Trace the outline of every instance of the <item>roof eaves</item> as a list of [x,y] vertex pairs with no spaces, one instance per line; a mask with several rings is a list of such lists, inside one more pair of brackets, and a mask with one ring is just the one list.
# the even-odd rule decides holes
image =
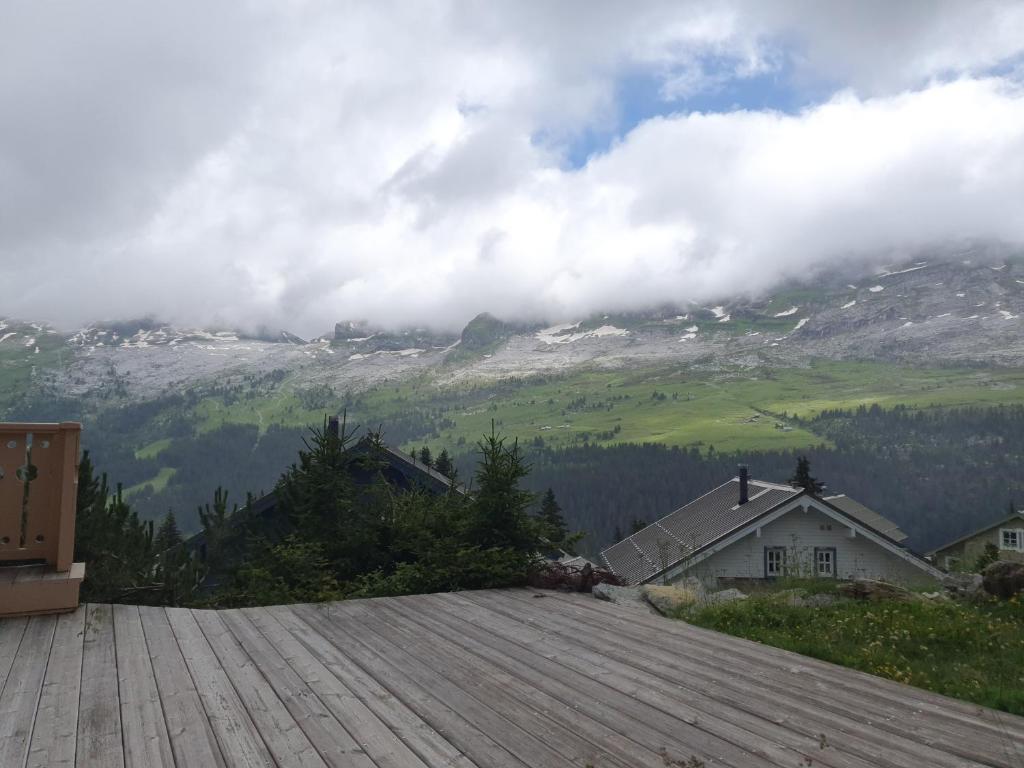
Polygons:
[[649,576],[647,580],[657,578],[687,559],[703,552],[742,529],[755,523],[762,518],[776,511],[782,506],[791,502],[802,495],[811,495],[804,489],[796,490],[790,487],[786,487],[787,490],[794,490],[793,494],[742,523],[737,524],[714,539],[697,548]]
[[1002,526],[1013,521],[1024,522],[1024,511],[1018,511],[1015,514],[975,530],[941,546],[931,550],[925,554],[932,555],[973,538],[994,528]]

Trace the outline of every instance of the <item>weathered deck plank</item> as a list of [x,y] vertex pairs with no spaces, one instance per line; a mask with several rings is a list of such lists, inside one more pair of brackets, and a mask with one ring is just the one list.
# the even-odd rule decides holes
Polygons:
[[385,688],[382,683],[353,662],[336,646],[295,615],[287,605],[261,609],[308,650],[316,662],[323,665],[390,729],[392,733],[428,766],[451,766],[455,768],[474,768],[474,764],[429,723],[416,715],[415,711]]
[[1024,720],[769,647],[574,595],[503,590],[222,611],[90,605],[67,615],[0,620],[0,767],[170,765],[181,768],[339,765],[355,768],[562,768],[658,768],[695,758],[707,765],[846,768],[967,768],[1024,766]]
[[163,608],[140,607],[140,616],[174,757],[177,768],[222,768],[225,763],[208,717]]
[[220,611],[221,619],[275,693],[309,741],[328,765],[358,768],[374,768],[373,762],[348,731],[345,726],[324,704],[319,697],[299,676],[281,655],[239,610]]
[[[332,614],[338,610],[333,606],[294,606],[293,610],[297,616],[338,647],[343,648],[346,656],[375,678],[380,684],[439,732],[481,768],[520,768],[531,764],[522,761],[500,743],[501,734],[488,732],[487,724],[481,727],[480,719],[470,712],[467,720],[465,710],[452,705],[442,693],[433,689],[434,678],[423,674],[396,653],[394,657],[382,654],[373,644],[367,645],[348,631],[349,627],[343,622],[332,622]],[[483,712],[485,720],[500,731],[506,727],[506,722],[489,718]],[[557,760],[558,755],[548,755],[548,761]]]
[[276,765],[237,692],[228,678],[190,610],[182,608],[167,608],[166,615],[202,704],[226,762],[230,765],[242,768],[272,768]]
[[446,764],[444,755],[432,763],[424,763],[379,717],[323,663],[317,658],[264,609],[243,609],[243,613],[290,666],[304,683],[313,691],[379,768],[428,768],[432,765]]
[[[608,727],[618,729],[620,741],[641,735],[644,728],[654,728],[644,741],[663,746],[672,742],[695,757],[692,745],[678,742],[684,729],[694,729],[744,748],[750,754],[740,756],[742,760],[758,759],[765,764],[789,766],[817,753],[818,741],[810,738],[790,739],[774,725],[758,730],[746,730],[734,724],[724,708],[699,709],[700,691],[686,690],[683,696],[666,688],[659,692],[657,678],[642,679],[628,676],[598,654],[590,653],[547,632],[523,625],[513,634],[494,641],[494,627],[507,628],[500,615],[432,595],[432,601],[421,605],[406,603],[405,608],[411,620],[433,626],[465,644],[474,643],[504,664],[514,664],[518,674],[540,689],[547,689],[559,681],[566,694],[553,690],[558,695],[582,697],[582,701],[602,701],[602,707],[586,706],[595,717],[603,713]],[[614,705],[619,699],[636,700],[637,704],[624,709]],[[844,761],[833,764],[837,766],[864,768],[865,763]],[[588,686],[578,694],[579,681],[592,679],[598,686]]]
[[[695,671],[686,659],[698,652],[701,667],[713,670],[728,680],[731,675],[740,696],[763,691],[773,693],[769,700],[803,709],[808,716],[820,715],[831,728],[860,734],[887,748],[883,754],[891,760],[891,751],[905,751],[907,765],[917,766],[924,753],[937,765],[960,766],[973,759],[979,764],[1018,766],[1024,758],[1024,734],[1018,719],[978,707],[951,700],[956,705],[950,713],[938,706],[944,697],[907,686],[907,699],[901,707],[888,692],[876,696],[867,683],[893,684],[889,681],[766,646],[676,622],[666,629],[659,617],[649,617],[660,623],[649,624],[645,615],[623,617],[620,611],[603,607],[600,601],[565,599],[574,601],[572,618],[554,617],[554,621],[580,621],[598,631],[617,631],[628,643],[641,643],[640,655],[650,655],[661,668]],[[842,695],[836,695],[836,678],[842,678]],[[736,672],[741,664],[745,672],[737,677]],[[517,601],[526,599],[521,596],[508,596]],[[647,628],[667,630],[652,633]]]
[[142,768],[175,765],[153,669],[151,657],[146,642],[138,606],[114,605],[113,610],[118,687],[120,699],[125,765]]
[[244,651],[225,624],[219,612],[198,610],[193,612],[194,617],[218,659],[224,672],[230,680],[268,749],[279,765],[295,766],[295,768],[321,768],[327,764],[283,703],[279,695]]
[[[870,739],[863,739],[856,723],[838,723],[824,715],[817,706],[804,704],[800,695],[784,688],[771,690],[765,696],[744,681],[743,675],[735,670],[715,670],[707,658],[694,665],[688,661],[686,652],[671,655],[653,653],[646,645],[640,646],[631,638],[616,636],[609,625],[572,623],[565,630],[558,616],[550,616],[548,611],[528,605],[506,607],[548,634],[542,644],[559,646],[556,632],[572,638],[572,646],[592,649],[598,655],[582,657],[594,664],[619,664],[646,673],[647,677],[638,687],[639,695],[645,697],[659,691],[670,697],[681,698],[690,705],[702,710],[701,719],[704,723],[732,722],[753,733],[769,735],[800,750],[809,759],[828,765],[849,763],[911,768],[919,766],[919,757],[907,750],[908,745],[927,755],[930,749],[917,743],[890,738],[884,733],[873,732]],[[963,765],[963,761],[936,752],[937,765]],[[827,754],[821,747],[823,734],[831,747]],[[488,604],[486,609],[501,612],[501,606]],[[796,742],[791,733],[799,734]]]
[[56,616],[34,616],[29,621],[8,675],[0,702],[0,766],[22,766],[26,761],[44,677],[56,625]]
[[75,762],[86,609],[80,608],[74,612],[61,615],[58,620],[44,679],[27,764],[29,768],[59,768],[63,766],[73,766]]
[[[645,750],[637,744],[633,750],[618,750],[606,740],[585,713],[547,694],[449,640],[442,633],[434,633],[394,613],[388,605],[365,606],[365,601],[353,601],[349,614],[361,626],[368,628],[382,638],[390,638],[421,664],[444,676],[466,694],[559,752],[569,764],[588,764],[626,768],[665,763],[653,750]],[[587,734],[592,740],[582,737]]]
[[89,605],[86,610],[76,756],[76,765],[91,768],[124,768],[124,759],[120,713],[120,702],[117,681],[115,638],[111,606],[106,605]]
[[4,690],[6,681],[17,653],[28,622],[28,618],[18,617],[0,621],[0,696]]

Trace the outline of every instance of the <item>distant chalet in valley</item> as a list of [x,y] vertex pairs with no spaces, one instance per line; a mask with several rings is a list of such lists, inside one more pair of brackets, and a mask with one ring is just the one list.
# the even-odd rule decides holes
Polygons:
[[935,563],[948,570],[957,570],[961,568],[971,568],[986,551],[989,544],[996,548],[998,559],[1019,562],[1024,562],[1024,511],[1018,511],[1013,514],[957,539],[929,553]]
[[895,524],[844,495],[820,497],[800,488],[750,479],[744,466],[738,476],[602,552],[605,565],[629,584],[670,583],[686,577],[737,579],[769,579],[784,576],[800,576],[848,579],[873,578],[908,584],[932,582],[943,575],[932,564],[903,546],[906,536]]

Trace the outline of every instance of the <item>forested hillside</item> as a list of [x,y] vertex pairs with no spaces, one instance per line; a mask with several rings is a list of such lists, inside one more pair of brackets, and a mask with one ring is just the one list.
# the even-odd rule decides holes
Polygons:
[[834,443],[834,448],[820,447],[804,451],[756,452],[726,454],[653,445],[588,446],[559,450],[535,450],[528,454],[534,468],[526,482],[536,490],[552,487],[571,526],[590,532],[582,546],[593,552],[615,540],[616,530],[628,535],[635,517],[650,523],[733,476],[738,462],[748,463],[753,477],[782,483],[791,475],[798,455],[807,454],[817,477],[827,483],[829,493],[846,493],[898,523],[910,535],[913,548],[926,551],[1004,514],[1013,499],[1024,504],[1024,406],[913,411],[903,408],[887,410],[875,406],[851,411],[829,411],[802,424]]

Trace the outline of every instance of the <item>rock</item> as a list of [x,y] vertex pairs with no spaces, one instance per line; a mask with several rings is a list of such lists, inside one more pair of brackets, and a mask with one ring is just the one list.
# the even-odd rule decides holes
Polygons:
[[616,586],[603,583],[593,587],[592,594],[595,598],[634,609],[638,609],[650,613],[656,613],[655,609],[644,599],[641,593],[641,588]]
[[887,600],[908,601],[913,599],[913,593],[901,586],[881,581],[869,579],[858,579],[853,581],[840,584],[837,589],[841,595],[857,599],[878,601]]
[[989,594],[1004,599],[1008,599],[1018,594],[1024,593],[1024,563],[1005,561],[998,561],[987,566],[982,574],[982,584],[985,591]]
[[740,600],[744,600],[748,598],[746,594],[735,588],[730,588],[723,590],[707,594],[705,598],[707,603],[713,605],[719,605]]
[[949,573],[942,578],[942,585],[947,594],[953,597],[961,599],[975,599],[984,594],[982,575],[973,573]]
[[641,588],[641,593],[648,603],[663,615],[669,615],[683,608],[687,608],[701,601],[703,594],[703,590],[699,590],[689,586],[666,586],[648,585]]

